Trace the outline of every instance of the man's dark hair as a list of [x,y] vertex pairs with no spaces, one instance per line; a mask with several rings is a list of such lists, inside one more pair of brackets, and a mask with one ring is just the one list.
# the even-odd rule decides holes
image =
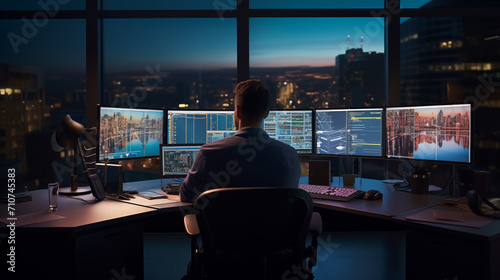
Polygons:
[[238,83],[234,89],[235,97],[235,105],[241,105],[241,110],[245,120],[253,122],[258,121],[266,117],[269,109],[269,91],[261,81],[257,80],[249,80]]

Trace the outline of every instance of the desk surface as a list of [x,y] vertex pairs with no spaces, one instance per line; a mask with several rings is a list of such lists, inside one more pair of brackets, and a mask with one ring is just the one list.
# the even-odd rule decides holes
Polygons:
[[[500,239],[500,220],[493,220],[488,224],[480,228],[476,228],[436,223],[428,222],[424,222],[405,219],[409,216],[415,214],[416,210],[415,212],[403,214],[393,218],[395,222],[404,226],[408,228],[420,229],[424,229],[430,231],[439,233],[448,233],[452,232],[456,236],[461,236],[465,238],[470,238],[478,240],[489,241]],[[440,209],[444,206],[436,205],[428,209]]]
[[[318,199],[314,199],[315,206],[334,210],[344,212],[373,217],[385,219],[390,219],[395,216],[408,212],[428,207],[439,204],[439,201],[444,197],[441,195],[437,195],[430,193],[426,195],[414,194],[406,192],[395,190],[392,185],[384,183],[379,180],[369,179],[363,178],[360,182],[359,178],[356,178],[355,188],[365,191],[375,189],[383,193],[383,198],[380,200],[369,201],[361,199],[356,199],[346,202]],[[333,185],[338,184],[338,178],[334,176]],[[301,183],[307,183],[307,178],[301,178]]]
[[[183,208],[189,209],[192,204],[180,202],[178,195],[169,195],[169,199],[160,199],[150,200],[139,197],[129,200],[122,201],[106,200],[90,204],[80,200],[63,196],[59,196],[59,209],[54,213],[65,218],[30,224],[23,227],[36,228],[66,228],[76,231],[90,229],[94,227],[143,218],[170,211],[178,211]],[[359,215],[389,220],[393,219],[400,224],[439,228],[446,230],[460,231],[465,234],[473,234],[488,238],[500,238],[497,221],[481,229],[464,228],[464,227],[422,223],[406,220],[404,215],[426,208],[438,205],[443,196],[434,194],[420,195],[395,190],[392,185],[383,183],[381,181],[363,178],[361,186],[356,180],[356,188],[366,191],[370,189],[380,190],[384,195],[382,200],[369,201],[357,199],[346,202],[314,199],[314,206]],[[25,214],[38,213],[47,213],[48,205],[48,199],[47,190],[43,189],[31,192],[35,196],[35,201],[19,203],[15,205],[16,216],[20,218]],[[160,189],[161,185],[160,179],[125,183],[124,189],[134,189],[141,191]],[[0,204],[0,218],[9,217],[7,211],[7,204]],[[90,201],[94,200],[91,195],[81,196],[79,197]],[[306,178],[301,178],[301,183],[305,183]],[[163,184],[169,182],[163,179]]]
[[[439,195],[419,195],[395,190],[391,185],[383,183],[379,180],[366,179],[362,179],[361,186],[357,179],[355,187],[364,191],[372,189],[377,189],[385,195],[382,200],[369,201],[360,199],[356,199],[346,202],[316,199],[313,200],[315,206],[344,212],[348,212],[360,215],[389,219],[396,215],[438,204],[443,197]],[[124,202],[158,209],[161,211],[171,211],[177,207],[185,206],[188,207],[192,204],[180,202],[178,195],[168,195],[168,199],[160,199],[150,200],[139,197],[129,200],[124,200]],[[161,179],[133,182],[124,184],[124,189],[135,189],[139,191],[158,190],[161,188]],[[308,179],[306,177],[302,177],[301,182]],[[168,181],[163,180],[163,185],[166,185]]]
[[[120,200],[126,203],[148,207],[153,208],[158,210],[162,213],[172,211],[178,211],[179,208],[189,208],[193,204],[189,203],[180,202],[179,195],[168,194],[168,199],[154,199],[150,200],[137,196],[133,199],[127,200]],[[152,190],[161,190],[162,183],[164,187],[165,185],[174,181],[168,180],[153,179],[155,180],[150,180],[131,182],[124,183],[123,190],[136,190],[142,192]]]
[[[22,226],[29,228],[52,228],[72,230],[76,232],[106,225],[111,225],[115,223],[131,221],[148,217],[157,214],[155,209],[143,207],[135,205],[122,203],[117,201],[105,200],[89,204],[83,200],[63,196],[59,196],[58,203],[58,210],[54,212],[48,212],[48,194],[46,189],[43,189],[30,192],[34,197],[33,201],[18,203],[13,206],[16,214],[11,217],[16,217],[18,221],[22,220],[24,215],[35,214],[42,218],[55,214],[65,218],[29,224]],[[7,204],[0,204],[0,218],[9,217]],[[91,202],[95,200],[92,195],[77,196]]]

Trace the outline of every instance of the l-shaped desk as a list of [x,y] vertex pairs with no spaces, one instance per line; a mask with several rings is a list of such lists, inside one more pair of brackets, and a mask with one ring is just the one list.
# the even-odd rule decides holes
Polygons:
[[[14,205],[14,215],[9,215],[7,204],[0,204],[0,218],[4,222],[14,222],[15,227],[0,224],[0,252],[2,256],[2,274],[6,273],[8,279],[31,279],[26,277],[41,279],[126,279],[133,276],[137,279],[143,279],[143,237],[145,220],[166,223],[165,217],[180,216],[192,210],[192,204],[179,202],[179,196],[171,195],[166,199],[147,200],[141,197],[123,201],[107,200],[91,203],[68,197],[59,196],[59,210],[49,214],[47,189],[30,192],[35,200]],[[474,228],[408,220],[407,216],[437,206],[443,195],[420,195],[395,190],[392,186],[377,180],[362,179],[362,185],[356,187],[363,190],[376,189],[385,194],[382,200],[369,201],[358,199],[345,202],[314,199],[315,208],[322,213],[325,226],[332,225],[341,231],[345,225],[356,229],[357,219],[377,225],[376,230],[394,229],[406,231],[406,263],[407,279],[500,279],[500,221],[496,220],[480,228]],[[142,191],[161,188],[160,179],[125,183],[123,188]],[[89,201],[93,200],[91,194],[80,198]],[[6,270],[14,265],[16,273]],[[344,219],[337,223],[336,218]]]

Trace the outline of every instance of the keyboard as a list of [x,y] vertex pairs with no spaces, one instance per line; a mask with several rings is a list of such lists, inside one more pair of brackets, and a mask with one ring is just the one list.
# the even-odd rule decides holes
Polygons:
[[360,197],[364,195],[365,191],[360,190],[351,188],[333,187],[319,185],[299,184],[299,188],[304,190],[308,192],[312,198],[324,199],[328,200],[341,201],[350,201],[351,199]]

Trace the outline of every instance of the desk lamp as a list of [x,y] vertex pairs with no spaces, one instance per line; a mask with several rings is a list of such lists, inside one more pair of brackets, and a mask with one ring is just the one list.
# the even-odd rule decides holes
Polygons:
[[74,149],[73,174],[70,175],[70,190],[60,190],[59,193],[63,195],[82,195],[91,193],[91,189],[78,189],[78,170],[77,161],[79,152],[80,142],[80,137],[84,130],[84,126],[77,122],[73,121],[69,115],[66,115],[63,120],[52,135],[51,143],[53,150],[57,152],[61,152],[65,148],[63,147],[72,146]]

